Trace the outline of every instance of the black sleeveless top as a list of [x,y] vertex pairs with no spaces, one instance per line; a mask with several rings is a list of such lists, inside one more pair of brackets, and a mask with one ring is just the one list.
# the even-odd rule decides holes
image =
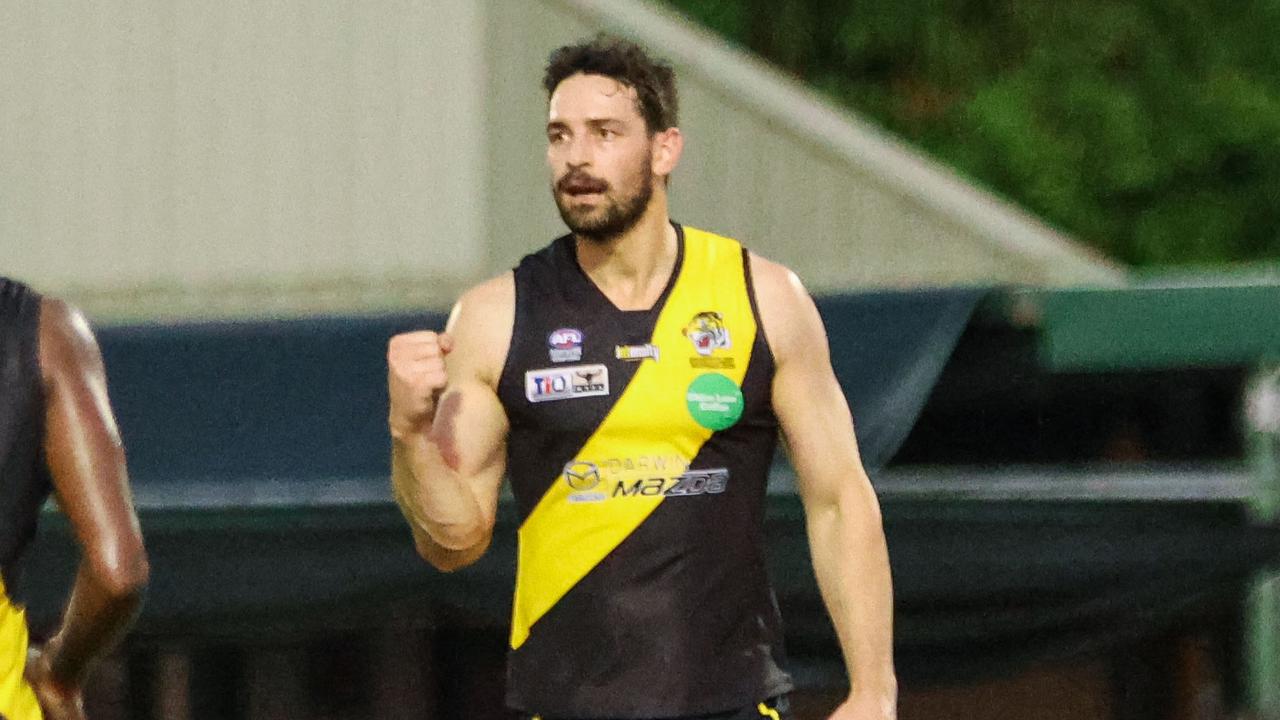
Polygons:
[[521,521],[507,692],[508,705],[520,711],[567,718],[656,718],[703,714],[747,706],[792,688],[783,666],[781,622],[765,569],[762,532],[766,481],[779,429],[771,405],[772,357],[759,325],[746,252],[736,241],[676,225],[681,250],[670,282],[652,310],[619,311],[579,268],[572,238],[565,236],[522,261],[515,271],[516,309],[513,337],[498,392],[509,419],[508,470]]
[[41,297],[22,283],[0,278],[0,572],[5,585],[12,588],[17,580],[18,563],[34,535],[40,510],[52,489],[43,453],[44,411],[43,381],[39,363],[39,326]]

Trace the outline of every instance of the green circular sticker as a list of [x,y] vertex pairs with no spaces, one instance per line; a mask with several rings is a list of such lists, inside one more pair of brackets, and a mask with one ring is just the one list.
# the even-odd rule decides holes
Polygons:
[[738,385],[731,378],[719,373],[706,373],[696,378],[690,385],[686,394],[687,406],[692,417],[701,426],[717,431],[731,427],[740,419],[744,408],[744,398]]

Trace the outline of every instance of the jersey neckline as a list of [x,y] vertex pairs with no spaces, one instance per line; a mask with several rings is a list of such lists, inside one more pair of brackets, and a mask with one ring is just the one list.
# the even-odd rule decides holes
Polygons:
[[573,234],[561,237],[560,247],[573,271],[572,275],[583,289],[610,310],[625,316],[636,317],[660,311],[666,303],[682,271],[686,249],[686,237],[682,224],[669,220],[677,235],[677,257],[671,273],[661,294],[649,308],[630,310],[622,310],[606,295],[579,264]]

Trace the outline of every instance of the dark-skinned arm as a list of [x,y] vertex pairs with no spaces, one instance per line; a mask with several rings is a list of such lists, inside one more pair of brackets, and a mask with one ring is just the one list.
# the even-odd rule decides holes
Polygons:
[[93,664],[118,641],[136,616],[150,571],[128,484],[124,453],[109,402],[104,367],[96,341],[84,317],[60,300],[45,298],[40,321],[40,362],[46,394],[46,455],[57,503],[70,521],[83,555],[60,627],[44,647],[32,651],[26,673],[49,720],[83,717],[81,692]]

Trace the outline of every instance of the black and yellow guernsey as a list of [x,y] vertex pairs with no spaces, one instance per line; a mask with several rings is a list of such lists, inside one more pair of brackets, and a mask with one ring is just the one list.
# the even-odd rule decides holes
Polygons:
[[23,678],[28,644],[28,631],[24,614],[10,599],[4,586],[15,584],[19,563],[34,535],[39,512],[50,491],[51,485],[43,453],[44,415],[43,385],[38,352],[40,296],[21,284],[0,277],[0,716],[8,720],[39,720],[42,716],[31,689]]
[[772,356],[759,324],[746,251],[734,240],[676,225],[680,248],[673,276],[653,309],[619,311],[581,270],[568,235],[524,259],[515,270],[516,310],[513,338],[498,389],[509,419],[508,470],[521,521],[508,670],[508,705],[550,718],[660,718],[704,714],[748,706],[792,689],[784,670],[781,623],[764,564],[762,533],[766,478],[776,445],[778,424],[771,407]]

